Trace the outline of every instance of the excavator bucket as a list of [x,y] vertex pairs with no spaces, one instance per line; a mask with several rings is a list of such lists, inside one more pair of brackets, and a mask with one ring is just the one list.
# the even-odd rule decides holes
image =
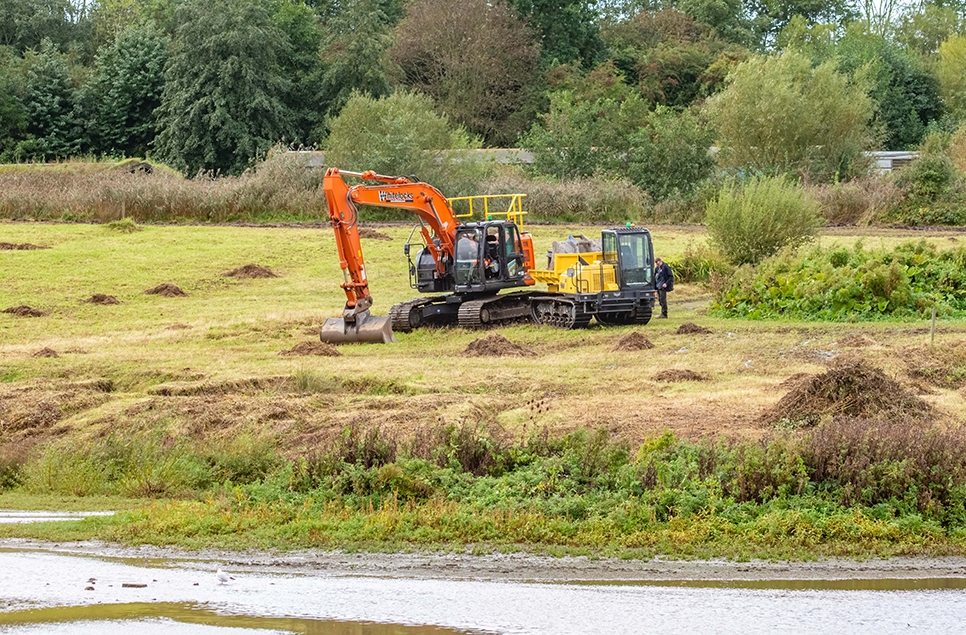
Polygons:
[[328,318],[320,329],[320,341],[334,344],[347,343],[393,343],[397,342],[392,331],[390,319],[388,316],[366,316],[358,315],[354,323],[347,323],[343,318]]

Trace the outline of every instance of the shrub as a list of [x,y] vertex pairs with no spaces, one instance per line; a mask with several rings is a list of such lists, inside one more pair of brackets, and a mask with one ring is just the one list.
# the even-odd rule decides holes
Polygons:
[[864,250],[859,244],[854,250],[817,248],[801,255],[786,251],[764,261],[755,269],[743,268],[718,289],[712,309],[716,314],[728,317],[815,319],[834,320],[865,320],[886,317],[920,317],[935,305],[941,315],[952,315],[966,310],[966,247],[939,251],[930,244],[921,241],[902,244],[893,249]]
[[734,264],[754,264],[775,253],[783,247],[801,244],[813,238],[821,224],[818,214],[819,204],[804,191],[784,178],[752,178],[743,187],[733,184],[722,189],[717,199],[707,204],[706,223],[712,244]]
[[703,244],[696,245],[689,243],[685,249],[684,255],[678,259],[665,259],[674,273],[675,281],[684,283],[709,282],[713,276],[724,277],[729,276],[735,269],[733,265],[725,259],[721,253]]
[[903,200],[905,190],[892,179],[881,176],[871,176],[853,181],[808,187],[809,194],[819,202],[821,215],[830,226],[867,224],[887,214]]

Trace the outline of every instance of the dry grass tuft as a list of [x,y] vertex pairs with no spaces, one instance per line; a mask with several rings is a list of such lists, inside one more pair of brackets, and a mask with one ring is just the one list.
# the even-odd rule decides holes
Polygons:
[[621,339],[613,349],[615,351],[640,351],[654,348],[655,345],[645,336],[639,332],[632,332]]
[[334,345],[320,341],[305,341],[297,343],[293,348],[279,352],[279,355],[286,356],[322,356],[337,357],[342,355]]
[[917,416],[922,420],[931,420],[934,415],[933,409],[924,401],[884,374],[882,370],[872,367],[861,361],[839,364],[820,375],[804,378],[796,385],[773,407],[767,410],[760,418],[761,423],[770,424],[785,422],[802,425],[816,425],[825,417],[844,416],[874,419],[881,418],[900,418],[908,415]]
[[190,325],[182,323],[176,323],[166,327],[166,330],[187,330],[193,328]]
[[497,333],[491,333],[470,343],[463,353],[464,356],[471,357],[491,356],[500,357],[510,356],[521,357],[535,356],[535,352],[527,348],[514,343]]
[[115,297],[111,295],[97,293],[91,296],[90,298],[83,300],[83,302],[101,305],[116,305],[120,304],[119,300]]
[[144,294],[159,295],[166,297],[183,297],[187,295],[180,287],[170,283],[164,283],[144,291]]
[[256,264],[249,264],[229,271],[222,274],[223,277],[231,277],[243,279],[277,278],[279,276],[266,267]]
[[14,307],[10,307],[2,311],[2,313],[12,314],[21,317],[42,317],[47,315],[47,312],[33,308],[27,305],[21,305]]
[[683,324],[677,329],[675,333],[680,335],[685,334],[685,335],[696,334],[710,334],[714,332],[709,329],[690,322],[688,322]]

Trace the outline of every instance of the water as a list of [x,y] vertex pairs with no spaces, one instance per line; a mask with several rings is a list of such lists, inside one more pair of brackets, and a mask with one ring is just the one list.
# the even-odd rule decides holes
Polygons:
[[71,521],[93,516],[104,516],[113,515],[114,511],[94,512],[64,512],[0,510],[0,524],[21,523],[53,522],[58,521]]
[[[441,635],[455,633],[555,634],[731,633],[962,633],[966,628],[966,582],[962,579],[843,581],[682,581],[561,584],[507,582],[467,579],[419,579],[338,575],[323,571],[270,571],[232,567],[233,582],[220,586],[213,575],[218,564],[163,560],[145,562],[9,549],[0,551],[0,633],[183,633],[205,635],[245,633],[312,633],[328,635]],[[142,588],[123,588],[124,583],[147,585]]]

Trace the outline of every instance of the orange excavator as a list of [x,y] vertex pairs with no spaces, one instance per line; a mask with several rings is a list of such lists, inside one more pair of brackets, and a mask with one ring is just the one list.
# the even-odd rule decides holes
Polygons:
[[[531,317],[531,293],[498,294],[503,289],[532,286],[535,280],[527,273],[534,268],[533,239],[511,219],[460,223],[448,199],[433,186],[410,177],[380,175],[372,171],[352,172],[329,167],[323,185],[344,278],[346,302],[341,318],[328,318],[320,331],[321,340],[332,343],[355,342],[394,342],[393,330],[408,331],[422,326],[454,324],[470,328]],[[422,293],[439,294],[396,304],[386,317],[371,316],[369,310],[372,304],[359,233],[357,208],[361,205],[405,209],[417,216],[423,246],[413,260],[411,239],[403,249],[409,261],[410,284]],[[343,176],[357,177],[376,184],[348,185]]]

